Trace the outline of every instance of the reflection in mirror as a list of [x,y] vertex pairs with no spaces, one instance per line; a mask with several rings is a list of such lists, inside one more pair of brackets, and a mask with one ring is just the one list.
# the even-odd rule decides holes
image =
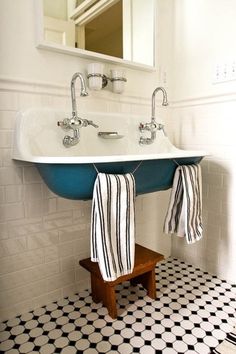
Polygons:
[[49,0],[43,0],[44,24],[44,40],[47,42],[82,49],[89,51],[127,60],[138,63],[154,66],[154,28],[155,0],[59,0],[55,1]]

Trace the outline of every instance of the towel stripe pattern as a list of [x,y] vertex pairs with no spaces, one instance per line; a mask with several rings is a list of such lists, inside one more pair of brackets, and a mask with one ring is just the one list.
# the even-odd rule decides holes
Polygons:
[[134,209],[135,187],[135,181],[132,174],[117,175],[112,174],[98,173],[94,186],[91,219],[91,260],[99,263],[100,272],[104,280],[108,281],[112,281],[123,275],[131,273],[133,269],[134,265],[135,231],[135,216]]
[[191,244],[201,239],[202,237],[202,190],[201,169],[200,165],[181,165],[183,166],[178,166],[175,172],[169,205],[164,224],[164,232],[172,234],[175,233],[180,237],[186,237],[187,244]]
[[234,328],[232,332],[228,333],[226,339],[219,344],[211,353],[214,354],[235,354],[236,352],[236,329]]

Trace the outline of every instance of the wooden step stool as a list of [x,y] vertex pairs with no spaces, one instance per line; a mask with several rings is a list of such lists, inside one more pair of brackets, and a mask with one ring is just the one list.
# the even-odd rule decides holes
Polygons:
[[82,267],[88,270],[91,274],[91,282],[92,298],[95,303],[102,302],[104,306],[106,306],[109,314],[113,319],[117,317],[117,313],[115,291],[115,286],[125,281],[130,280],[132,285],[142,284],[145,289],[147,290],[147,294],[150,298],[155,299],[156,295],[155,268],[156,263],[164,259],[163,255],[146,248],[140,245],[135,244],[135,262],[133,272],[129,274],[120,277],[113,281],[104,281],[101,275],[99,267],[97,262],[92,262],[90,258],[84,259],[79,262]]

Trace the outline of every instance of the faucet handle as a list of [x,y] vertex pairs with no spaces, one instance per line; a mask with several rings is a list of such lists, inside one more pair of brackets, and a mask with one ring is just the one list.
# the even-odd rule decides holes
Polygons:
[[139,130],[142,132],[145,128],[145,124],[141,122],[140,122],[139,126]]
[[91,120],[86,120],[88,126],[89,125],[90,125],[94,127],[95,128],[96,128],[100,127]]
[[65,118],[65,119],[61,121],[57,121],[57,126],[61,127],[63,130],[70,130],[70,120],[67,118]]

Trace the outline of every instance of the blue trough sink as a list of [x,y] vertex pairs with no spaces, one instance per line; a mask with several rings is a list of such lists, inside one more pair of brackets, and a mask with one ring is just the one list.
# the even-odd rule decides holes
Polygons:
[[[76,200],[92,200],[93,188],[97,173],[93,164],[91,163],[68,164],[58,163],[36,163],[37,168],[44,181],[51,190],[56,194],[64,198]],[[178,158],[174,160],[170,159],[166,159],[144,160],[135,172],[134,175],[136,183],[136,194],[139,195],[168,189],[172,187],[174,174],[177,164],[193,164],[198,163],[202,160],[203,156],[198,157]],[[96,163],[96,167],[99,172],[117,174],[129,173],[135,170],[140,161],[123,161],[121,162],[116,162]]]

